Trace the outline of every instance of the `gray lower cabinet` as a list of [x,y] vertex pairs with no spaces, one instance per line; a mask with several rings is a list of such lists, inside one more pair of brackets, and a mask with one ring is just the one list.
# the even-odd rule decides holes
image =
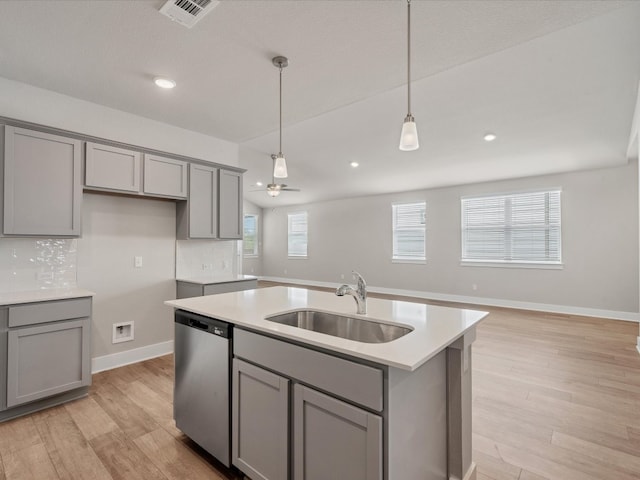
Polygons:
[[87,141],[85,153],[85,187],[98,189],[113,190],[121,192],[140,193],[141,165],[141,156],[140,152],[122,148],[99,144]]
[[81,236],[81,207],[82,193],[81,170],[81,141],[61,136],[10,126],[4,126],[3,139],[4,144],[2,161],[2,193],[3,235],[70,236]]
[[15,407],[18,414],[28,413],[28,407],[24,405],[35,401],[33,410],[47,405],[37,401],[85,387],[91,384],[91,297],[12,305],[8,306],[0,316],[0,342],[6,341],[6,349],[0,345],[0,353],[7,352],[0,362],[0,367],[4,370],[0,378],[6,378],[6,408],[10,410]]
[[234,172],[221,169],[219,175],[219,229],[218,236],[222,239],[242,239],[243,235],[243,228],[242,215],[243,211],[242,204],[242,174],[238,172]]
[[233,359],[232,396],[232,463],[253,480],[288,480],[289,396],[289,380],[238,359]]
[[249,279],[234,281],[205,283],[199,282],[192,282],[181,280],[177,280],[177,299],[233,292],[253,289],[257,288],[257,278],[249,278]]
[[[383,426],[382,413],[383,372],[379,369],[237,328],[234,332],[233,419],[233,463],[252,479],[285,480],[322,480],[342,478],[352,480],[383,480]],[[293,385],[293,393],[286,388],[290,381]],[[282,450],[288,437],[290,448]],[[289,475],[281,464],[292,468]],[[289,415],[281,409],[288,409]]]
[[297,383],[294,387],[294,431],[293,438],[294,480],[321,480],[342,478],[352,480],[383,480],[382,463],[382,417],[371,413]]
[[143,193],[173,198],[183,199],[187,199],[187,187],[188,163],[183,161],[151,154],[144,154],[143,189]]

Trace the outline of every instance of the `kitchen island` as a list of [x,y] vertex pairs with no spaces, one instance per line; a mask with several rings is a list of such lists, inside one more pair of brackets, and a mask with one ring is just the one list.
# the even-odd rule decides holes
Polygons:
[[[286,480],[325,480],[329,478],[392,480],[474,479],[476,470],[471,458],[471,345],[475,338],[475,327],[488,313],[399,301],[368,299],[368,315],[355,315],[355,305],[352,299],[300,288],[273,287],[164,302],[172,307],[233,324],[232,431],[233,464],[253,479]],[[269,321],[264,317],[296,310],[311,310],[334,313],[409,328],[408,334],[387,343],[364,343]]]

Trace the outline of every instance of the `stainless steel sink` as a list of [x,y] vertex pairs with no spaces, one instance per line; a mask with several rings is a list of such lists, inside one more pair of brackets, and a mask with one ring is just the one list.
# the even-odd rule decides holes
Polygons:
[[269,321],[300,328],[338,337],[365,343],[385,343],[399,338],[411,332],[411,328],[336,314],[312,310],[299,310],[296,311],[272,315],[264,318]]

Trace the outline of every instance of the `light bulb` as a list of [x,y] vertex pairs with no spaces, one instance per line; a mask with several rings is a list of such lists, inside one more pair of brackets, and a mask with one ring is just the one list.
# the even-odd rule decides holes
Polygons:
[[403,124],[400,141],[399,149],[403,151],[410,151],[417,150],[419,146],[418,136],[416,124],[413,117],[411,115],[407,115]]
[[281,152],[275,157],[273,176],[276,178],[287,178],[288,174],[287,170],[286,161],[284,156]]
[[154,83],[159,87],[165,89],[171,89],[175,87],[176,86],[176,82],[170,79],[162,77],[157,77],[155,78],[154,79]]

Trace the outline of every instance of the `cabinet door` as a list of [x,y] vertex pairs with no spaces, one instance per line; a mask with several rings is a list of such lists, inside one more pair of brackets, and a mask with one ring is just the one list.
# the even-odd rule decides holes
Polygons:
[[3,233],[11,235],[79,236],[81,232],[81,200],[82,196],[81,173],[81,141],[73,139],[15,127],[6,126],[4,142],[4,212]]
[[135,151],[87,142],[85,160],[85,186],[102,188],[135,193],[140,192],[141,164],[141,154]]
[[11,407],[91,384],[90,361],[90,318],[74,320],[63,321],[29,327],[10,329],[8,333],[7,358],[7,407]]
[[190,164],[189,168],[190,172],[190,180],[188,206],[189,212],[189,238],[216,238],[218,233],[217,226],[218,194],[218,169],[196,164]]
[[288,480],[288,412],[289,380],[237,359],[233,360],[233,431],[232,436],[233,464],[254,480]]
[[382,418],[329,396],[303,386],[297,383],[294,387],[294,436],[293,440],[294,470],[294,480],[322,480],[342,478],[352,480],[382,480]]
[[157,195],[175,198],[187,198],[187,163],[179,160],[148,154],[144,154],[144,185],[143,189],[145,194]]
[[242,174],[224,170],[220,170],[219,179],[219,237],[225,239],[242,239],[243,234],[242,223]]

